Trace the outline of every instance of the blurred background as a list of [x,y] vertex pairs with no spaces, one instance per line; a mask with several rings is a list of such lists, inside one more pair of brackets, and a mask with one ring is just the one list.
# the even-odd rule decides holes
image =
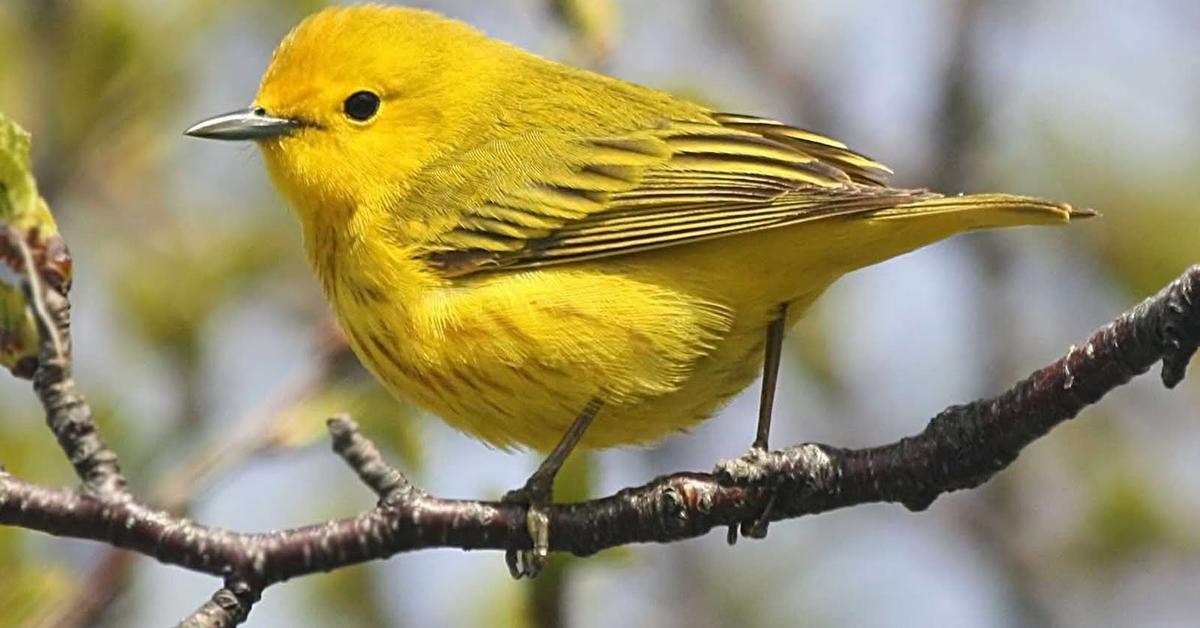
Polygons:
[[[773,443],[819,441],[844,446],[877,445],[917,431],[945,405],[997,393],[1200,259],[1200,5],[1186,0],[1036,2],[812,0],[446,0],[410,3],[453,15],[539,54],[692,97],[720,109],[778,118],[834,136],[894,167],[896,184],[952,191],[1005,191],[1046,196],[1096,208],[1104,217],[1062,229],[1018,230],[960,237],[848,277],[832,289],[788,339]],[[442,496],[495,498],[524,481],[538,457],[492,450],[385,396],[347,354],[300,252],[298,227],[268,184],[255,148],[186,139],[180,131],[201,117],[248,105],[275,44],[303,16],[326,4],[316,0],[6,0],[0,4],[0,108],[33,133],[36,174],[74,254],[77,373],[138,493],[206,523],[250,532],[301,524],[367,509],[374,499],[329,450],[322,423],[331,412],[351,411],[422,487]],[[867,506],[775,525],[768,540],[727,547],[722,533],[674,545],[621,548],[582,561],[557,556],[550,571],[535,581],[511,582],[498,552],[428,551],[272,587],[250,617],[253,626],[852,626],[1184,626],[1200,615],[1200,378],[1170,394],[1144,376],[1029,448],[1014,466],[979,490],[945,496],[920,515],[889,505]],[[151,626],[174,623],[213,593],[216,580],[91,544],[0,528],[0,625]],[[752,437],[756,386],[695,432],[647,450],[627,449],[580,457],[560,484],[563,498],[605,494],[669,471],[709,469],[716,459],[742,453]],[[27,382],[0,378],[0,464],[22,477],[51,485],[72,483],[70,470],[45,429]]]

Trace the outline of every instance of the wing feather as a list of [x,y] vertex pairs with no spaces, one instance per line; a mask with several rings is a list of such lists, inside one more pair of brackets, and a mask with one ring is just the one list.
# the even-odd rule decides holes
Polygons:
[[783,226],[834,215],[879,210],[932,196],[927,192],[886,188],[883,182],[891,170],[836,141],[771,120],[734,114],[713,114],[709,121],[673,121],[654,129],[613,137],[585,139],[573,150],[583,158],[569,159],[528,185],[491,194],[475,207],[462,208],[464,217],[430,243],[428,257],[446,276],[460,276],[489,270],[518,269],[627,254]]

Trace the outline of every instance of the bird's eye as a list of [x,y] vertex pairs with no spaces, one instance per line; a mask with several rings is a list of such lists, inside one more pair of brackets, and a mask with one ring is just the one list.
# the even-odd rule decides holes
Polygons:
[[364,122],[374,117],[380,106],[380,99],[378,95],[368,91],[360,91],[353,94],[346,99],[344,103],[344,111],[347,116],[356,121]]

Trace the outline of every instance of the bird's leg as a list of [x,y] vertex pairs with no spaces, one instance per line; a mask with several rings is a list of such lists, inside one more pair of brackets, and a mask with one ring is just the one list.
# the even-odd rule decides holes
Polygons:
[[[717,472],[730,478],[744,478],[748,476],[744,467],[751,467],[767,453],[774,401],[782,352],[788,306],[786,302],[779,307],[776,317],[771,320],[766,331],[763,374],[756,436],[749,452],[739,460],[725,461],[718,465]],[[740,526],[742,534],[754,538],[762,538],[766,536],[770,514],[775,502],[776,494],[773,489],[762,513],[755,519],[744,523]],[[728,540],[730,544],[736,542],[738,526],[730,526]]]
[[549,518],[544,508],[552,502],[553,484],[557,474],[570,454],[579,442],[601,407],[603,401],[595,397],[585,407],[558,443],[521,488],[509,492],[502,498],[502,502],[528,505],[526,524],[533,543],[532,550],[521,550],[509,549],[506,554],[506,561],[511,575],[516,579],[527,576],[532,578],[538,574],[548,558],[549,546]]
[[787,303],[780,306],[777,317],[768,324],[764,360],[764,368],[760,400],[758,423],[756,437],[752,445],[752,449],[767,451],[774,399],[778,380],[778,375],[781,358],[787,312]]

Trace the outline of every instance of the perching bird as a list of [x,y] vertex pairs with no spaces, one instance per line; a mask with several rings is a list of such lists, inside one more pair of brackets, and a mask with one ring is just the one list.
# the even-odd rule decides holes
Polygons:
[[886,186],[890,169],[822,135],[758,117],[718,112],[659,91],[555,63],[492,39],[461,22],[420,10],[369,5],[327,9],[304,20],[278,47],[251,108],[200,122],[186,132],[197,137],[258,142],[273,180],[291,202],[302,225],[307,256],[358,357],[392,393],[430,410],[458,429],[500,447],[527,446],[552,453],[525,486],[506,498],[528,502],[533,554],[508,553],[513,573],[535,572],[549,550],[543,505],[550,503],[553,475],[574,446],[594,448],[653,443],[707,418],[766,369],[755,449],[766,447],[782,335],[832,282],[845,274],[968,230],[1065,222],[1091,213],[1036,198],[996,194],[953,196]]

